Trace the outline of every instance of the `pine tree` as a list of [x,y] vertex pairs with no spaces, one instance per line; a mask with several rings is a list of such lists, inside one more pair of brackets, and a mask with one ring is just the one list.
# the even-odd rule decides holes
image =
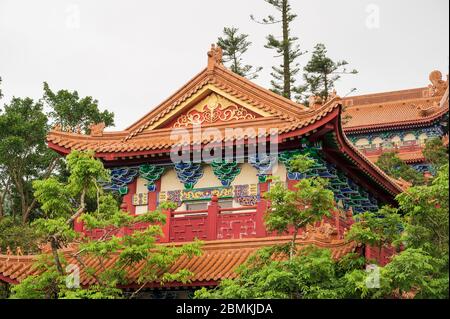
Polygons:
[[300,89],[302,96],[305,101],[311,96],[315,96],[319,97],[324,101],[328,100],[330,94],[335,87],[335,83],[345,74],[356,74],[359,72],[355,69],[347,72],[346,66],[350,63],[344,60],[341,60],[336,62],[327,56],[327,50],[324,44],[319,44],[316,45],[312,54],[312,58],[304,68],[304,81],[306,82]]
[[234,27],[225,27],[223,31],[224,36],[218,38],[218,44],[223,50],[223,63],[230,63],[230,70],[239,75],[247,78],[251,80],[258,77],[257,73],[261,71],[263,67],[254,67],[250,65],[245,65],[243,62],[242,55],[247,52],[248,48],[251,46],[252,42],[248,41],[248,34],[239,34],[239,29]]
[[276,18],[270,15],[261,21],[257,21],[252,14],[251,18],[256,22],[265,25],[282,24],[282,39],[280,40],[274,35],[270,34],[267,38],[268,42],[265,46],[266,48],[276,50],[277,54],[275,57],[282,57],[283,60],[279,67],[276,66],[272,67],[273,71],[271,74],[274,79],[271,81],[272,87],[272,91],[285,97],[291,99],[294,92],[295,93],[299,93],[299,89],[295,85],[295,76],[299,73],[300,69],[296,59],[305,53],[300,50],[300,46],[297,44],[298,38],[291,36],[291,31],[290,24],[298,17],[293,12],[288,0],[264,0],[281,13],[281,18]]

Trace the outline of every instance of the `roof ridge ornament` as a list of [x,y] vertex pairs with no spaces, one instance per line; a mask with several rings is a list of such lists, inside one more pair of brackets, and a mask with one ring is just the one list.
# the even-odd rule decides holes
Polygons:
[[93,137],[102,137],[104,132],[104,130],[106,126],[104,122],[99,123],[91,124],[89,127],[90,131],[90,135]]
[[211,48],[208,52],[208,70],[210,71],[214,70],[215,67],[219,65],[222,66],[223,64],[223,49],[219,46],[215,44],[211,44]]
[[443,95],[448,87],[448,78],[446,82],[443,79],[443,75],[440,71],[436,70],[432,72],[431,71],[429,78],[429,79],[432,84],[429,85],[429,95],[432,97],[439,96]]

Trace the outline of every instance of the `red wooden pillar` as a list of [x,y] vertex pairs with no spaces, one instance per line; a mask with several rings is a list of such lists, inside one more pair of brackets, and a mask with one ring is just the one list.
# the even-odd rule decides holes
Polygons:
[[133,215],[135,215],[135,206],[134,206],[132,201],[134,193],[135,194],[136,194],[137,186],[137,178],[135,181],[128,185],[128,192],[127,194],[123,196],[123,204],[124,202],[127,206],[128,212]]
[[162,227],[163,236],[160,240],[161,243],[169,243],[170,241],[170,234],[172,215],[173,211],[171,210],[166,210],[162,213],[164,213],[166,217],[166,222]]
[[74,222],[74,231],[79,233],[83,233],[84,229],[84,225],[82,221],[77,218]]
[[218,198],[215,194],[212,198],[210,203],[208,207],[207,228],[207,239],[210,240],[216,240],[217,238],[217,227],[219,215],[219,200]]
[[259,238],[266,237],[267,233],[264,222],[264,215],[266,212],[268,208],[268,201],[264,198],[264,194],[268,192],[269,188],[269,184],[270,183],[266,182],[264,183],[260,183],[259,186],[260,199],[258,203],[257,202],[256,223],[256,237]]

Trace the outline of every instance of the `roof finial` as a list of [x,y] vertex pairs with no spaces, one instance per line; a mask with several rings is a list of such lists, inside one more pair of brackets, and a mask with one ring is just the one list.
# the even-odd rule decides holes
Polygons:
[[443,80],[443,76],[441,72],[437,70],[436,70],[432,72],[431,73],[429,77],[431,83],[432,83],[429,87],[429,93],[431,97],[438,96],[440,96],[444,94],[448,86],[447,82]]
[[208,70],[213,70],[216,65],[222,65],[223,51],[221,47],[220,46],[216,46],[216,44],[212,44],[211,46],[211,50],[208,53]]

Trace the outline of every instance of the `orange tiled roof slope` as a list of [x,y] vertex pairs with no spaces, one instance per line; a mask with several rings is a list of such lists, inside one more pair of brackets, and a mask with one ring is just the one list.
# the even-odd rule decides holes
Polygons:
[[[203,252],[201,256],[192,258],[182,257],[174,263],[169,272],[173,273],[186,268],[193,273],[191,286],[212,285],[223,279],[231,279],[236,277],[235,269],[241,265],[257,250],[264,247],[287,243],[291,237],[270,237],[272,238],[228,240],[206,242],[203,247]],[[32,267],[37,256],[22,256],[0,255],[0,281],[16,284],[28,277],[40,273]],[[313,231],[303,238],[298,240],[298,246],[305,247],[312,245],[331,250],[333,258],[338,259],[354,251],[357,247],[356,242],[347,242],[334,236],[326,236],[318,231]],[[137,285],[138,274],[143,266],[138,266],[127,270],[130,286]],[[88,286],[96,283],[95,278],[85,272],[80,265],[81,286]],[[76,247],[64,249],[63,251],[68,263],[78,265],[80,263],[75,259]],[[97,259],[86,257],[83,261],[87,267],[97,269],[99,267]],[[117,261],[117,257],[112,257],[104,266],[109,267]],[[159,285],[155,283],[155,288]]]
[[344,114],[351,117],[348,122],[344,124],[344,131],[347,133],[370,132],[369,131],[397,128],[429,125],[449,111],[449,80],[444,81],[441,71],[433,71],[430,75],[431,84],[427,87],[414,89],[390,92],[357,96],[344,98],[342,102],[346,109]]
[[[307,108],[257,85],[243,77],[239,76],[225,68],[220,61],[221,57],[220,49],[213,47],[209,53],[208,67],[190,81],[183,87],[140,120],[122,132],[104,132],[104,125],[94,125],[89,136],[74,132],[68,132],[57,126],[48,134],[47,139],[51,147],[63,153],[68,153],[71,149],[84,150],[89,149],[101,153],[119,153],[168,150],[176,143],[169,138],[173,128],[166,125],[182,114],[191,106],[206,96],[218,90],[220,94],[225,94],[267,115],[250,119],[229,121],[225,123],[218,122],[213,125],[202,125],[203,129],[211,126],[222,131],[229,127],[250,128],[273,128],[278,129],[280,134],[289,132],[315,123],[339,106],[339,98],[334,98],[322,107],[314,108]],[[234,136],[237,141],[246,136]],[[208,140],[202,142],[207,143],[212,141]]]
[[[131,152],[154,151],[167,151],[179,142],[171,139],[172,128],[166,128],[162,129],[150,130],[141,133],[129,139],[130,133],[127,131],[112,133],[103,133],[102,136],[89,136],[75,133],[56,130],[51,131],[47,137],[47,141],[69,151],[74,149],[79,150],[93,150],[99,153],[114,153]],[[234,135],[235,140],[243,139],[247,136],[245,130],[248,128],[266,128],[268,136],[271,128],[278,129],[279,134],[287,133],[315,123],[337,108],[339,104],[337,99],[331,101],[321,108],[302,112],[302,117],[297,120],[287,120],[275,117],[267,118],[260,118],[249,120],[215,124],[214,128],[219,130],[225,139],[225,129],[232,127],[238,127],[243,129],[242,135]],[[204,140],[203,143],[208,143],[213,140]],[[188,131],[192,131],[192,128],[187,128]]]

